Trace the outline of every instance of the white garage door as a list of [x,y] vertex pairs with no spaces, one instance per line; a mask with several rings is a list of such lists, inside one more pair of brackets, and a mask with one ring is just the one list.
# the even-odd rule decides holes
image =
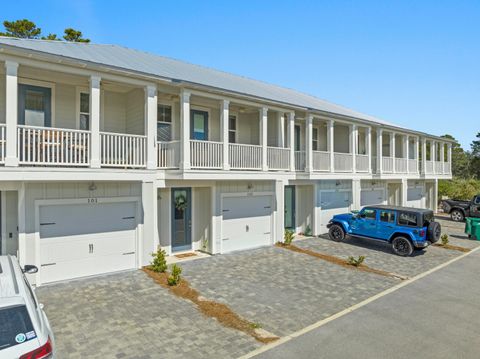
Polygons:
[[136,240],[136,202],[131,202],[118,203],[76,204],[40,206],[39,222],[40,234],[40,279],[44,283],[135,268]]
[[423,191],[423,187],[417,187],[409,187],[407,191],[407,205],[410,207],[419,208],[423,208],[424,206],[423,202],[424,204],[423,197],[424,199]]
[[328,223],[334,215],[344,213],[349,213],[350,209],[352,194],[351,196],[351,191],[340,191],[336,192],[330,191],[321,191],[319,195],[320,195],[320,223],[319,227],[320,233],[325,233],[328,231],[327,226]]
[[272,235],[271,230],[272,224],[271,220],[272,214],[272,196],[251,196],[249,197],[224,197],[222,207],[223,216],[222,227],[222,252],[225,253],[233,251],[257,247],[271,244]]
[[369,189],[371,190],[366,189],[365,190],[361,190],[361,201],[360,205],[363,207],[363,206],[374,205],[382,204],[385,202],[384,193],[385,191],[382,189]]

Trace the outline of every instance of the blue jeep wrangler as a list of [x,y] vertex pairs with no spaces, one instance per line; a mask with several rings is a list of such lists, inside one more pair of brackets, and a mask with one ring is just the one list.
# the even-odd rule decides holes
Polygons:
[[427,247],[430,243],[434,243],[438,241],[441,235],[441,227],[439,223],[435,222],[433,211],[424,209],[378,205],[365,207],[357,213],[342,214],[336,215],[331,219],[328,225],[330,238],[335,241],[341,241],[345,239],[346,235],[382,241],[390,243],[395,254],[402,256],[410,256],[415,248],[421,249]]

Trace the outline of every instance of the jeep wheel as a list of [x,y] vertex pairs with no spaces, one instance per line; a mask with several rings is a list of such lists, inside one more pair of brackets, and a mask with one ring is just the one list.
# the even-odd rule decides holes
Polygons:
[[464,215],[462,211],[457,209],[454,209],[450,214],[451,219],[456,222],[462,222],[464,219]]
[[345,232],[342,226],[337,224],[334,224],[330,227],[329,232],[329,236],[331,240],[339,242],[344,240],[345,236]]
[[428,233],[427,240],[428,240],[433,243],[435,243],[440,239],[441,235],[441,227],[440,223],[436,222],[431,222],[428,227],[427,230],[427,235]]
[[407,238],[400,236],[396,237],[392,240],[392,248],[394,253],[400,256],[408,256],[412,254],[414,249],[412,244]]

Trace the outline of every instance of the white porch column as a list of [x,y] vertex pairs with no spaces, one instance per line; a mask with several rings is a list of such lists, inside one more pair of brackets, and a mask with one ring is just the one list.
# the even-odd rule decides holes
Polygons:
[[396,173],[396,141],[395,137],[396,137],[394,132],[390,132],[390,157],[392,158],[393,162],[393,173]]
[[157,113],[158,109],[157,104],[157,90],[156,86],[149,86],[151,85],[145,87],[145,133],[147,138],[146,145],[146,149],[147,169],[153,169],[157,168],[157,155],[156,151],[157,133]]
[[355,210],[360,210],[361,208],[361,180],[356,178],[357,179],[352,179],[352,209]]
[[295,113],[291,111],[288,115],[287,137],[287,138],[289,150],[290,166],[290,171],[295,171],[295,152],[294,135],[295,117]]
[[356,171],[356,157],[358,150],[358,130],[356,125],[354,124],[353,124],[349,126],[349,150],[352,155],[352,172],[355,173]]
[[18,79],[17,75],[18,69],[18,63],[9,61],[5,61],[6,81],[5,93],[6,99],[5,105],[6,123],[6,138],[5,136],[6,143],[5,166],[18,166],[19,162],[17,154],[17,132],[18,110]]
[[436,163],[435,165],[436,158],[436,145],[435,141],[432,140],[431,142],[431,146],[430,151],[432,165],[433,171],[433,173],[436,173]]
[[421,158],[422,166],[422,173],[425,174],[426,174],[427,153],[427,140],[424,138],[421,139],[422,145],[422,160]]
[[98,76],[90,76],[90,94],[89,98],[90,112],[91,143],[91,150],[90,167],[95,168],[100,168],[101,164],[101,150],[100,127],[100,105],[101,87],[100,89],[101,82],[101,78]]
[[229,157],[229,100],[222,100],[220,103],[220,127],[221,135],[223,146],[223,170],[230,170]]
[[416,172],[419,173],[419,137],[415,136],[417,137],[414,137],[414,156],[413,156],[416,162]]
[[453,144],[449,143],[447,145],[447,161],[449,164],[450,172],[447,174],[451,174],[452,172],[452,145]]
[[180,138],[181,152],[181,159],[180,168],[183,170],[189,170],[191,165],[190,162],[190,97],[191,93],[182,89],[180,96],[180,120],[181,134]]
[[284,188],[285,184],[283,180],[275,180],[275,204],[276,202],[275,209],[275,229],[273,242],[272,244],[279,242],[283,242],[284,233],[285,229],[284,220],[285,213],[284,200]]
[[377,128],[377,170],[376,168],[377,174],[381,174],[382,173],[383,161],[383,129],[379,128]]
[[327,150],[329,151],[330,167],[330,172],[334,172],[335,171],[334,164],[334,121],[332,120],[328,120],[327,123]]
[[217,202],[216,185],[212,185],[210,188],[211,220],[211,228],[209,241],[210,243],[210,250],[212,254],[220,253],[220,248],[217,247],[217,229],[220,225],[221,221],[221,214],[219,213],[220,209],[217,206]]
[[407,201],[408,185],[408,181],[406,178],[402,178],[401,191],[401,201],[400,205],[406,207],[407,205]]
[[159,241],[158,226],[158,203],[157,205],[158,197],[157,188],[154,182],[142,182],[142,198],[143,220],[142,240],[139,243],[139,252],[141,256],[139,259],[138,267],[150,264],[151,259],[151,254],[157,250],[160,243]]
[[268,171],[267,158],[267,144],[268,140],[267,131],[268,118],[267,116],[268,112],[268,108],[266,107],[262,107],[259,111],[260,133],[260,144],[262,147],[262,171]]
[[277,112],[277,119],[276,117],[277,123],[277,146],[282,148],[285,147],[285,120],[284,113],[282,112]]
[[438,178],[435,178],[434,183],[434,192],[433,196],[434,198],[433,205],[433,209],[434,213],[437,213],[438,211]]
[[305,120],[305,157],[305,172],[313,172],[313,159],[312,147],[313,125],[313,115],[311,114],[307,114]]
[[367,127],[366,134],[366,153],[367,151],[368,159],[369,173],[372,173],[372,134],[371,127]]
[[[26,199],[25,192],[25,182],[21,182],[21,184],[18,190],[17,205],[18,227],[18,259],[22,268],[26,264],[26,253],[27,249],[26,234],[26,220],[25,203]],[[40,258],[37,257],[35,265],[40,266]]]
[[404,158],[406,158],[408,163],[409,157],[409,146],[410,136],[408,135],[404,135],[403,138],[403,152]]
[[440,143],[440,160],[442,164],[442,173],[445,173],[445,143],[441,142]]

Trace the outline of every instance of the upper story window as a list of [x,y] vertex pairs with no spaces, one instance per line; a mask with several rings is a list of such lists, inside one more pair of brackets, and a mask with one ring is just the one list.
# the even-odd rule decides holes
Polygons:
[[172,137],[172,110],[171,106],[159,104],[157,112],[157,140],[166,142],[171,141]]
[[90,102],[89,97],[89,93],[81,92],[80,95],[79,121],[79,129],[82,130],[90,130],[90,107],[89,109]]
[[230,115],[229,118],[229,131],[228,135],[229,139],[229,143],[236,143],[237,137],[237,117],[234,115]]
[[18,117],[18,124],[23,125],[45,127],[51,127],[51,89],[44,87],[20,84],[19,89],[18,106],[19,110]]
[[312,150],[314,151],[318,151],[319,146],[318,143],[318,130],[317,128],[313,128],[312,131]]

